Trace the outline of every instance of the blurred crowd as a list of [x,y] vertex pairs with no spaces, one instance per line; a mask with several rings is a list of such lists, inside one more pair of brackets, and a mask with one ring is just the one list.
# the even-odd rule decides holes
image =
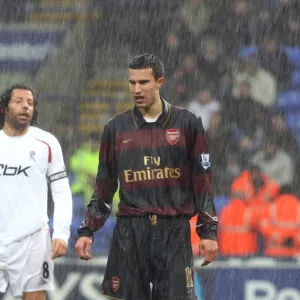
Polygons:
[[[118,42],[130,46],[132,53],[151,52],[161,57],[165,65],[166,84],[162,92],[163,96],[173,104],[185,107],[201,117],[209,142],[213,172],[214,188],[216,199],[220,196],[226,199],[221,207],[217,202],[218,213],[220,218],[220,253],[224,256],[238,256],[263,255],[285,257],[292,257],[300,254],[300,190],[298,169],[299,163],[300,127],[297,114],[300,110],[300,75],[300,37],[300,0],[190,0],[116,1],[106,0],[102,2],[103,17],[101,23],[102,36],[107,39],[106,33]],[[96,169],[82,170],[82,158],[87,154],[91,167],[98,160],[93,145],[94,138],[92,133],[88,146],[84,145],[75,153],[70,162],[71,172],[74,176],[73,187],[74,194],[83,195],[87,202],[90,194],[91,180],[95,175]],[[288,105],[291,101],[295,104],[290,111]],[[195,254],[199,251],[195,245]],[[283,100],[278,104],[280,96]]]
[[8,23],[12,23],[25,22],[29,20],[30,13],[38,3],[38,0],[16,0],[10,1],[4,0],[0,0],[0,8],[1,6],[0,15],[0,22]]

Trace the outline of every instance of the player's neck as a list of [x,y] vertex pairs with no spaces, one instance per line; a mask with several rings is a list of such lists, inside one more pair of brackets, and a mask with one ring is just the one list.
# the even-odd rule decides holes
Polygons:
[[28,131],[30,126],[25,126],[21,128],[16,128],[10,125],[9,123],[5,122],[3,128],[4,133],[8,136],[12,136],[13,137],[25,135]]
[[161,100],[159,95],[158,95],[154,103],[150,107],[141,109],[140,110],[141,113],[144,118],[149,118],[153,119],[157,118],[161,115],[163,108],[163,104]]

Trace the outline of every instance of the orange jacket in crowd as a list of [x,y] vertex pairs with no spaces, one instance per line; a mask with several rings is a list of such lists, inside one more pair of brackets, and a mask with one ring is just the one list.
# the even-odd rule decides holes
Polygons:
[[261,173],[261,179],[263,180],[264,184],[259,190],[255,191],[255,188],[253,184],[252,175],[251,171],[243,171],[233,182],[231,188],[231,199],[240,199],[245,201],[249,203],[252,202],[256,202],[257,204],[262,203],[268,203],[279,193],[279,188],[278,184],[270,179],[265,175]]
[[282,194],[276,198],[270,206],[268,212],[263,220],[262,220],[260,229],[265,241],[265,255],[272,256],[279,256],[288,257],[296,255],[300,255],[300,205],[299,200],[294,194]]
[[227,206],[223,208],[220,215],[219,224],[220,224],[218,238],[219,236],[219,246],[220,254],[227,256],[237,256],[254,255],[258,252],[257,237],[256,233],[253,228],[255,227],[256,221],[255,215],[252,212],[251,208],[248,207],[247,203],[241,200],[237,199],[232,199]]

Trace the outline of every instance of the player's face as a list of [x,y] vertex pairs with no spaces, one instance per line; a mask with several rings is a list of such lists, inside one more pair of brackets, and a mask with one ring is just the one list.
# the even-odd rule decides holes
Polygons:
[[20,129],[29,126],[32,119],[34,108],[34,98],[31,92],[27,90],[15,89],[12,93],[11,98],[8,104],[8,107],[5,114],[5,122],[9,123],[9,125],[17,129]]
[[129,89],[135,101],[135,105],[139,108],[143,109],[151,107],[159,97],[159,90],[163,83],[164,79],[162,78],[155,80],[153,73],[152,68],[148,68],[144,69],[129,69]]

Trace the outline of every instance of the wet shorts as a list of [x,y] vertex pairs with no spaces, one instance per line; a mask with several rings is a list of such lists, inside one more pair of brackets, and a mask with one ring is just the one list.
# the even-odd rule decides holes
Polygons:
[[118,217],[114,232],[105,275],[103,282],[103,293],[113,299],[136,300],[147,300],[151,299],[160,300],[196,300],[193,277],[194,275],[193,258],[191,244],[189,219],[186,217],[166,217],[154,215],[134,217]]

